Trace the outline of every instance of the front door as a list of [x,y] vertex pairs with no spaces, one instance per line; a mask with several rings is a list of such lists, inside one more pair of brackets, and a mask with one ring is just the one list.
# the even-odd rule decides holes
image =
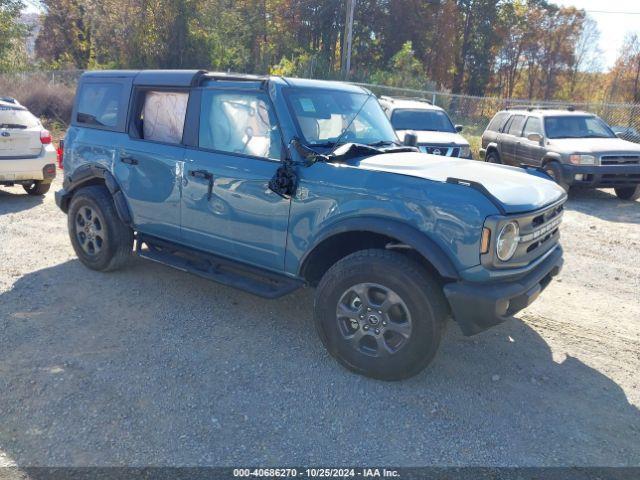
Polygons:
[[279,166],[282,149],[282,139],[271,104],[266,92],[247,82],[225,82],[225,88],[207,87],[197,90],[200,100],[198,146],[186,149],[182,203],[182,233],[184,242],[196,248],[276,271],[283,271],[290,202],[268,189],[268,183]]
[[542,126],[540,118],[536,117],[529,117],[526,122],[520,143],[517,149],[517,155],[519,158],[521,163],[534,166],[541,166],[543,157],[545,152],[542,142],[529,140],[528,137],[531,134],[537,134],[543,137]]

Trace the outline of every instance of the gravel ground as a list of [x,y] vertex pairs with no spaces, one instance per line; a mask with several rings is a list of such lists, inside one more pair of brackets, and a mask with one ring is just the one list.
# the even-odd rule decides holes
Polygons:
[[317,339],[312,324],[312,291],[303,290],[276,301],[268,301],[136,258],[126,270],[105,275],[88,270],[75,258],[66,233],[66,218],[55,206],[52,192],[43,199],[29,198],[19,187],[0,190],[0,465],[159,465],[435,465],[545,466],[566,465],[640,465],[640,287],[640,202],[620,202],[606,190],[577,193],[569,200],[562,233],[566,254],[565,271],[532,306],[504,324],[475,337],[463,337],[456,325],[451,323],[434,364],[420,375],[400,383],[385,383],[350,374],[329,357]]

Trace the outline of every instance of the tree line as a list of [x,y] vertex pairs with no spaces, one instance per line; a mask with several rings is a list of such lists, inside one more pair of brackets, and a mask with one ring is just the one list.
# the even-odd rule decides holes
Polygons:
[[[418,89],[444,89],[455,93],[550,100],[639,102],[640,40],[630,35],[612,71],[602,74],[596,24],[582,9],[559,7],[544,0],[355,0],[350,79]],[[35,63],[38,68],[56,69],[135,68],[191,68],[337,79],[342,77],[341,67],[345,50],[346,0],[41,0],[41,26],[35,42]],[[0,70],[33,68],[34,64],[19,47],[27,32],[20,22],[21,0],[0,0]]]

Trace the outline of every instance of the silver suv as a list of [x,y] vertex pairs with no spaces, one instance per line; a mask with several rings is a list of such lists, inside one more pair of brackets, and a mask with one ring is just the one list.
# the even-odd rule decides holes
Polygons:
[[537,107],[519,107],[498,112],[491,121],[483,134],[480,156],[488,162],[512,165],[541,167],[561,186],[567,191],[572,187],[613,188],[619,198],[627,200],[640,199],[640,145],[618,138],[611,128],[596,115],[569,107],[565,109],[548,109]]
[[421,151],[432,154],[451,157],[472,158],[470,144],[460,133],[464,127],[460,125],[454,125],[447,113],[441,108],[423,99],[381,96],[378,100],[385,113],[390,120],[398,136],[402,140],[408,132],[417,135],[417,145]]

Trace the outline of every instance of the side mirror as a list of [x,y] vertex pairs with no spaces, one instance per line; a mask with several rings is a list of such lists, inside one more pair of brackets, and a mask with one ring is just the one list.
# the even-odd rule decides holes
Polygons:
[[418,139],[417,134],[409,132],[411,133],[406,133],[404,138],[404,142],[403,142],[405,146],[409,146],[413,147],[417,146]]
[[539,144],[542,142],[543,138],[543,137],[541,134],[537,133],[532,133],[527,136],[527,138],[528,140]]
[[619,139],[624,139],[624,133],[622,132],[615,132],[616,137],[621,138]]
[[462,132],[464,127],[462,126],[464,125],[455,125],[455,129],[458,133]]

